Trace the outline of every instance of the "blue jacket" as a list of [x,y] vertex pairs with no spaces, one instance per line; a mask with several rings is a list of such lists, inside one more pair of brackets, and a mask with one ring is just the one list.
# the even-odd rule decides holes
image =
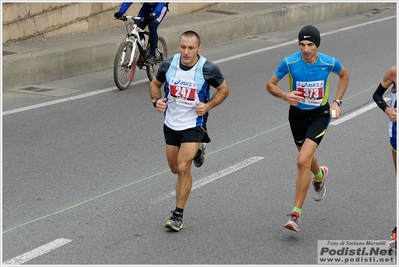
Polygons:
[[[160,14],[162,10],[165,5],[168,5],[168,2],[144,2],[143,5],[147,5],[156,6],[153,11],[153,14],[154,12],[157,18]],[[121,12],[124,14],[130,6],[131,6],[132,2],[123,2],[120,7],[119,12]]]

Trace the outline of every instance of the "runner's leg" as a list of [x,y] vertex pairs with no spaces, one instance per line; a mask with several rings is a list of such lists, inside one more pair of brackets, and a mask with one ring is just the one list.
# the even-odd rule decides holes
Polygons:
[[177,155],[177,169],[178,179],[176,185],[176,206],[179,208],[184,209],[187,200],[191,191],[192,183],[191,169],[192,161],[196,154],[198,149],[199,143],[195,142],[191,142],[187,143],[182,143]]
[[317,164],[317,160],[314,154],[318,146],[315,142],[309,139],[305,139],[304,143],[302,147],[298,147],[299,152],[297,160],[298,174],[296,182],[295,206],[295,207],[302,208],[306,197],[309,186],[311,181],[310,177],[311,171],[311,167],[314,171],[315,166],[312,166]]

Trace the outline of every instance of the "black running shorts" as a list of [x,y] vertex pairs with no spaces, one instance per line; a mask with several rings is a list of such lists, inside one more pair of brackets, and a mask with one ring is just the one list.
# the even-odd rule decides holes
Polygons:
[[206,126],[198,127],[191,128],[179,131],[174,130],[170,128],[164,124],[164,128],[163,128],[165,140],[166,144],[174,146],[180,146],[181,143],[193,142],[204,143],[208,143],[211,141],[208,135],[206,128]]
[[298,147],[302,146],[306,138],[312,140],[319,145],[326,132],[328,126],[330,122],[329,108],[330,108],[328,103],[325,105],[320,107],[313,110],[301,110],[293,106],[290,107],[289,114],[289,121],[292,134],[294,138],[295,143]]

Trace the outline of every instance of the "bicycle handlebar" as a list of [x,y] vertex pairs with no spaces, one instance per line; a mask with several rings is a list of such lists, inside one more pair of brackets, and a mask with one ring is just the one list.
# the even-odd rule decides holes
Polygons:
[[136,21],[145,21],[145,17],[131,16],[126,16],[124,15],[120,17],[119,20],[126,21],[129,19]]

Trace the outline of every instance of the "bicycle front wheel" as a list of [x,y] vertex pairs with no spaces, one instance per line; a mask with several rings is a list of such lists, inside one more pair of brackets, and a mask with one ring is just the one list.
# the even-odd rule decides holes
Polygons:
[[[146,66],[147,76],[150,81],[152,81],[152,80],[156,75],[160,65],[167,57],[167,47],[166,42],[163,38],[159,36],[158,39],[157,48],[155,54],[155,63],[152,65],[150,65]],[[150,49],[150,48],[151,47],[147,48]]]
[[[121,90],[128,89],[131,84],[133,80],[135,74],[136,68],[136,60],[137,54],[133,49],[132,43],[127,41],[121,44],[117,51],[116,56],[114,62],[113,73],[115,85]],[[133,52],[133,57],[131,56]],[[133,59],[131,62],[131,57]]]

